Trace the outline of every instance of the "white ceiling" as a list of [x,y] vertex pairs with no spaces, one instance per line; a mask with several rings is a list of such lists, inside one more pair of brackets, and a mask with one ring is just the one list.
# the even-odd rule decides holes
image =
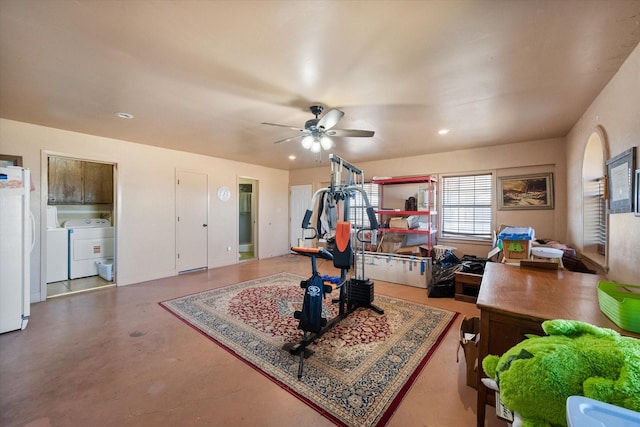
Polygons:
[[[297,135],[295,130],[261,125],[263,121],[301,127],[312,117],[308,106],[317,103],[346,112],[336,128],[375,130],[374,138],[337,138],[335,153],[352,163],[565,136],[640,41],[640,0],[558,0],[300,1],[232,1],[0,0],[0,117],[283,169],[317,167],[317,156],[301,148],[298,141],[272,144],[277,140]],[[118,119],[113,113],[122,111],[135,115],[133,120]],[[440,128],[452,129],[446,137],[436,134]]]

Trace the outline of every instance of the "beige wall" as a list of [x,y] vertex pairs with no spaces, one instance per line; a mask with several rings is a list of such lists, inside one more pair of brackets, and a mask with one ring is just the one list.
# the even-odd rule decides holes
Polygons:
[[[542,238],[565,239],[567,210],[566,199],[565,141],[561,138],[539,141],[517,143],[486,148],[465,150],[381,161],[362,163],[355,165],[365,172],[367,179],[376,176],[403,176],[427,174],[448,174],[484,172],[492,172],[497,176],[508,176],[546,172],[554,172],[555,206],[554,210],[495,211],[496,225],[505,224],[516,226],[532,226],[536,231],[536,237]],[[290,181],[292,185],[313,184],[316,188],[329,180],[330,172],[328,165],[324,167],[305,170],[296,170],[291,172]],[[440,241],[457,247],[464,253],[479,256],[486,256],[490,246],[486,244],[475,245]]]
[[[0,119],[0,153],[23,156],[24,166],[31,169],[36,190],[31,197],[32,211],[36,219],[36,243],[32,255],[31,282],[32,300],[41,300],[41,243],[41,225],[45,220],[46,194],[42,194],[41,172],[46,165],[46,152],[93,160],[115,163],[117,168],[117,211],[115,216],[117,228],[117,254],[116,261],[118,285],[126,285],[176,274],[175,213],[175,183],[176,169],[208,173],[210,201],[208,252],[208,268],[238,263],[238,213],[237,192],[239,176],[259,180],[258,241],[258,253],[261,259],[288,253],[288,172],[264,167],[100,137]],[[233,190],[230,202],[221,202],[215,196],[217,188],[224,185]]]
[[[288,185],[313,184],[315,189],[328,180],[329,166],[290,172],[186,153],[0,119],[0,153],[23,156],[25,166],[32,170],[36,189],[31,198],[37,228],[32,267],[32,298],[40,300],[41,223],[44,217],[45,196],[41,192],[41,176],[43,153],[61,154],[117,164],[118,192],[116,220],[118,227],[118,250],[116,262],[119,286],[175,274],[175,170],[197,171],[209,174],[210,208],[208,261],[210,268],[237,263],[237,190],[228,204],[215,199],[215,190],[223,184],[236,190],[239,175],[259,180],[258,252],[261,258],[280,255],[288,252]],[[608,152],[613,156],[640,142],[640,45],[572,129],[567,138],[517,143],[493,147],[358,164],[368,177],[426,174],[470,173],[491,171],[500,176],[546,172],[554,172],[555,210],[496,211],[496,224],[529,225],[535,227],[537,236],[564,240],[578,249],[582,248],[582,222],[581,177],[582,157],[589,134],[598,124],[604,128],[608,137]],[[637,242],[640,235],[640,219],[631,213],[611,215],[609,233],[609,278],[634,284],[640,271],[640,253]],[[486,253],[486,247],[463,246],[464,252],[480,255]]]
[[[638,45],[613,78],[578,121],[567,136],[567,171],[569,187],[567,204],[571,218],[568,224],[567,240],[578,248],[582,248],[583,243],[582,198],[582,163],[587,140],[598,125],[606,131],[609,159],[634,146],[638,147],[640,143],[640,48]],[[640,218],[631,213],[609,215],[609,238],[608,251],[609,279],[621,282],[638,284],[640,269]],[[636,157],[636,165],[640,165],[639,159]]]

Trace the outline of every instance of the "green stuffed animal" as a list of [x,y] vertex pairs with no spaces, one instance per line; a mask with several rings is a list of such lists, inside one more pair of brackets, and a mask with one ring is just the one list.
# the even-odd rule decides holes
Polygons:
[[583,322],[567,320],[552,320],[543,322],[542,327],[547,336],[531,336],[513,347],[500,357],[491,354],[482,360],[483,370],[495,383],[499,389],[501,398],[506,407],[516,414],[515,426],[532,427],[566,426],[566,401],[569,396],[579,395],[640,412],[640,340],[622,336],[613,330],[602,328]]

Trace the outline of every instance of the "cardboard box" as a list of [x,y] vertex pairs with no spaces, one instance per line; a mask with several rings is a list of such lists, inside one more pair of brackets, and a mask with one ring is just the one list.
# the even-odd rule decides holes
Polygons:
[[401,254],[408,255],[412,254],[421,255],[421,251],[420,246],[409,246],[405,247],[402,247],[395,250],[395,253]]
[[408,246],[398,248],[393,252],[400,254],[414,254],[421,257],[429,257],[429,249],[427,245],[414,245]]
[[401,247],[401,242],[396,242],[390,241],[384,240],[386,241],[383,241],[378,245],[377,252],[386,253],[395,253],[395,251]]
[[409,229],[409,225],[407,220],[405,219],[407,218],[398,217],[394,217],[396,218],[391,218],[389,222],[389,228],[405,229]]
[[466,365],[466,384],[472,388],[476,388],[478,379],[477,378],[479,369],[481,369],[481,362],[478,361],[478,356],[479,352],[478,348],[480,335],[480,318],[476,317],[468,318],[465,317],[462,321],[460,329],[460,339],[459,344],[463,349]]
[[531,240],[506,240],[506,239],[502,241],[502,247],[504,258],[512,260],[529,259],[531,255]]
[[431,256],[429,246],[427,245],[421,245],[419,246],[420,250],[420,253],[422,257],[429,257]]

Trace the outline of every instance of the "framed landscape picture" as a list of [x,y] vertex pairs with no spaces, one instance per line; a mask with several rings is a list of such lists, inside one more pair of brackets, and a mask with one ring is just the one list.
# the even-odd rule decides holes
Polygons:
[[553,173],[547,173],[517,176],[498,177],[498,209],[503,210],[547,209],[553,209],[554,205],[553,180]]

